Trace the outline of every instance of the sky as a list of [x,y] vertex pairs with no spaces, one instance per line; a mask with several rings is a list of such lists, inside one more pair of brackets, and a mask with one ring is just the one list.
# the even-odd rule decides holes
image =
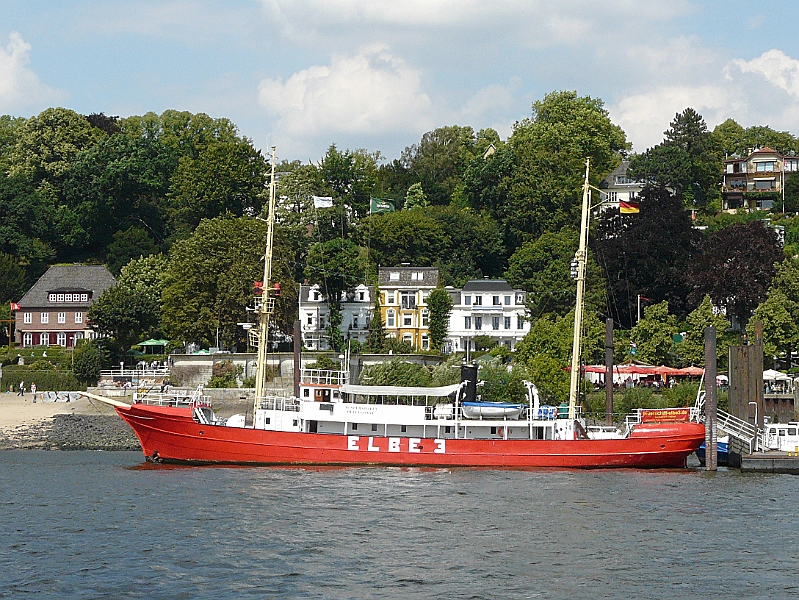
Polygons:
[[731,117],[743,126],[762,125],[799,135],[799,4],[709,0],[404,0],[58,0],[0,0],[0,114],[30,117],[51,106],[124,117],[174,109],[228,118],[260,149],[276,146],[279,159],[317,161],[333,142],[340,148],[378,150],[390,161],[432,128],[449,125],[495,128],[505,140],[516,122],[531,116],[531,103],[558,89],[602,99],[613,121],[622,127],[638,153],[660,142],[674,115],[690,106],[702,114],[710,128]]

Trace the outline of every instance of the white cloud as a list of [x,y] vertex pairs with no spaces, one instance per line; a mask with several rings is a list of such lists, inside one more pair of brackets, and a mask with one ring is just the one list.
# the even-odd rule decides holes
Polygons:
[[793,59],[776,48],[763,53],[760,57],[747,61],[740,59],[731,62],[744,73],[754,73],[762,75],[766,80],[795,98],[799,98],[799,60]]
[[265,78],[259,85],[259,101],[269,114],[277,117],[276,126],[281,133],[290,136],[319,137],[340,134],[372,135],[379,132],[386,133],[416,131],[433,126],[432,101],[422,89],[420,73],[392,54],[383,45],[363,49],[355,56],[334,55],[329,66],[313,66],[295,73],[286,80]]
[[17,32],[11,32],[8,45],[5,49],[0,46],[0,113],[7,113],[21,110],[34,105],[39,106],[58,99],[63,96],[40,82],[37,74],[28,68],[31,45],[24,41],[21,35]]

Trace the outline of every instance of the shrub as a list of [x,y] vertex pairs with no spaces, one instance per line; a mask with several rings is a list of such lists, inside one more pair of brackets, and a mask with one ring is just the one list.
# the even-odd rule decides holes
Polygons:
[[238,387],[237,376],[242,372],[242,368],[233,365],[231,361],[223,361],[212,364],[212,377],[208,384],[209,388],[234,388]]
[[341,363],[327,355],[318,355],[316,361],[308,364],[306,368],[311,369],[335,371],[341,371]]
[[498,341],[494,339],[487,335],[476,335],[473,339],[474,345],[477,350],[490,350],[498,345]]
[[30,389],[30,383],[35,382],[37,386],[37,391],[72,391],[86,389],[76,378],[71,371],[52,370],[42,371],[34,371],[24,367],[5,367],[3,370],[3,375],[0,381],[0,389],[7,390],[11,385],[16,390],[20,381],[25,381],[26,388]]
[[73,372],[79,380],[89,383],[96,383],[100,376],[102,358],[96,344],[91,340],[84,340],[73,350]]

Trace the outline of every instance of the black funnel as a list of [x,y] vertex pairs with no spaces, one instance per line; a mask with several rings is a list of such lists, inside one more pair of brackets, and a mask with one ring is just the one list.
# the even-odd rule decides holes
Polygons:
[[477,397],[477,378],[478,368],[477,364],[469,365],[465,363],[461,367],[461,382],[466,381],[468,382],[465,387],[465,392],[463,400],[469,402],[475,402]]

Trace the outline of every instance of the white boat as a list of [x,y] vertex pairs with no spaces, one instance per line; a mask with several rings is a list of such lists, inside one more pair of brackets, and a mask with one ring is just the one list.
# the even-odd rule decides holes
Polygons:
[[605,426],[594,425],[586,427],[586,432],[589,439],[599,440],[604,439],[621,439],[625,436],[619,429],[614,426]]
[[471,419],[481,419],[485,418],[492,419],[518,419],[522,411],[522,405],[518,404],[499,402],[487,402],[480,401],[476,402],[462,402],[461,405],[464,417]]

